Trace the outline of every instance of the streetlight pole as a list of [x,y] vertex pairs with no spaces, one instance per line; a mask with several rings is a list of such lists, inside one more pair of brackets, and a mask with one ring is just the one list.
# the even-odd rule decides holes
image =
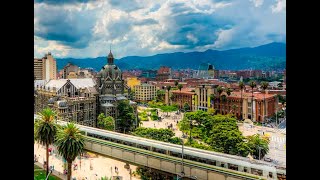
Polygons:
[[183,177],[184,173],[184,160],[183,162],[184,158],[184,143],[182,139],[182,161],[181,174]]
[[190,144],[191,146],[192,137],[192,133],[191,135],[192,131],[192,120],[190,118],[190,135],[189,140],[190,138],[189,142],[190,140]]
[[261,155],[260,157],[261,153],[261,147],[259,145],[258,149],[259,147],[259,160],[261,160]]

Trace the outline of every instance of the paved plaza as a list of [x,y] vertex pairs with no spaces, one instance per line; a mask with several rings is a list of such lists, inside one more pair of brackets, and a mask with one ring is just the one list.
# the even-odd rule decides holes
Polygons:
[[[165,113],[167,112],[161,112],[161,110],[158,110],[158,116],[162,117],[161,118],[161,121],[151,121],[153,120],[145,121],[141,121],[142,123],[142,127],[153,128],[158,128],[156,129],[164,128],[168,128],[172,123],[172,129],[175,134],[175,136],[181,138],[182,136],[182,132],[178,129],[177,124],[182,118],[184,113],[176,114],[176,110],[175,112],[171,112]],[[141,109],[145,109],[144,107],[140,107]],[[168,113],[168,117],[167,115]]]
[[[92,153],[96,157],[88,158],[82,158],[80,163],[80,159],[77,159],[73,162],[72,169],[76,163],[78,168],[72,171],[72,178],[75,178],[77,180],[98,180],[102,178],[102,177],[106,177],[121,176],[123,180],[137,180],[141,178],[130,176],[130,170],[124,169],[125,163],[120,161],[103,156]],[[53,165],[55,170],[58,171],[58,176],[61,177],[67,178],[67,176],[63,174],[64,168],[64,164],[63,160],[60,156],[56,154],[57,150],[52,145],[51,147],[54,153],[49,157],[49,166]],[[45,147],[40,145],[36,143],[34,146],[34,153],[38,158],[38,162],[43,165],[45,159]],[[130,165],[130,168],[132,172],[136,170],[136,166]],[[115,165],[118,169],[118,173],[115,172]],[[91,164],[92,170],[90,167]]]
[[265,156],[269,157],[274,160],[275,164],[277,165],[286,166],[286,136],[283,132],[278,129],[266,127],[258,126],[253,126],[253,128],[248,128],[244,127],[242,123],[239,123],[238,126],[239,126],[239,130],[242,132],[244,136],[249,136],[255,134],[257,134],[266,135],[270,137],[269,149],[269,153]]

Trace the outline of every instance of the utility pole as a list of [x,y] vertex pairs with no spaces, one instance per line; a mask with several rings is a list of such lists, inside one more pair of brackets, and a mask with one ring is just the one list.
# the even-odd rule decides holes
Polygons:
[[181,166],[181,180],[183,178],[184,174],[184,160],[183,162],[184,158],[184,143],[182,138],[182,159],[181,163],[182,161]]
[[192,130],[192,120],[190,118],[190,135],[189,140],[190,138],[189,142],[190,140],[190,144],[191,146],[192,136],[191,137]]
[[261,153],[261,147],[259,145],[258,149],[259,147],[259,160],[261,160],[261,155],[260,157]]

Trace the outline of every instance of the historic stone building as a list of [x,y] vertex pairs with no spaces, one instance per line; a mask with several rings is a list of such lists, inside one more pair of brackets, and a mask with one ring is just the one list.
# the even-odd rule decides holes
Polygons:
[[[117,105],[118,101],[125,100],[129,98],[130,92],[131,89],[125,84],[123,79],[122,78],[122,73],[118,66],[117,67],[114,63],[114,58],[112,53],[110,49],[110,53],[108,55],[107,59],[108,63],[103,67],[96,77],[97,81],[97,85],[96,86],[99,93],[98,102],[98,108],[97,112],[100,113],[98,114],[103,113],[107,116],[111,116],[115,118],[117,118],[118,114],[117,109]],[[130,102],[131,104],[135,104],[136,103]]]
[[49,107],[57,112],[58,120],[68,121],[68,122],[72,121],[82,125],[91,126],[96,127],[96,101],[98,94],[95,88],[95,83],[93,79],[89,78],[85,79],[67,79],[51,80],[44,85],[40,85],[40,82],[35,82],[36,89],[35,108],[36,113],[40,111],[45,107]]
[[[50,107],[58,113],[58,119],[69,122],[73,121],[79,124],[89,126],[96,127],[97,116],[101,113],[103,113],[107,116],[111,116],[116,120],[118,116],[117,105],[119,101],[129,99],[130,89],[127,85],[124,84],[121,71],[114,63],[114,59],[111,50],[107,58],[108,62],[97,75],[95,80],[91,78],[73,79],[65,79],[51,80],[47,82],[42,80],[35,80],[34,84],[35,88],[34,98],[35,96],[35,112],[39,112],[46,107]],[[131,101],[129,101],[134,108],[134,113],[137,114],[136,103]]]

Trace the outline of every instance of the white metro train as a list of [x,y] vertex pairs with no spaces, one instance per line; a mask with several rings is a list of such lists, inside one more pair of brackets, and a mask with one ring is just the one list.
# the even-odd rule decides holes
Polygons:
[[[249,158],[242,157],[221,153],[199,149],[185,146],[184,149],[184,158],[189,160],[225,168],[249,173],[256,175],[274,179],[286,179],[286,172],[285,168],[276,167],[271,163],[256,160],[250,161]],[[105,140],[143,149],[150,151],[159,153],[175,157],[181,157],[182,149],[181,145],[163,142],[134,136],[100,129],[81,125],[77,125],[81,131],[83,131],[87,136]],[[64,125],[67,122],[63,121],[58,121],[58,124]]]

